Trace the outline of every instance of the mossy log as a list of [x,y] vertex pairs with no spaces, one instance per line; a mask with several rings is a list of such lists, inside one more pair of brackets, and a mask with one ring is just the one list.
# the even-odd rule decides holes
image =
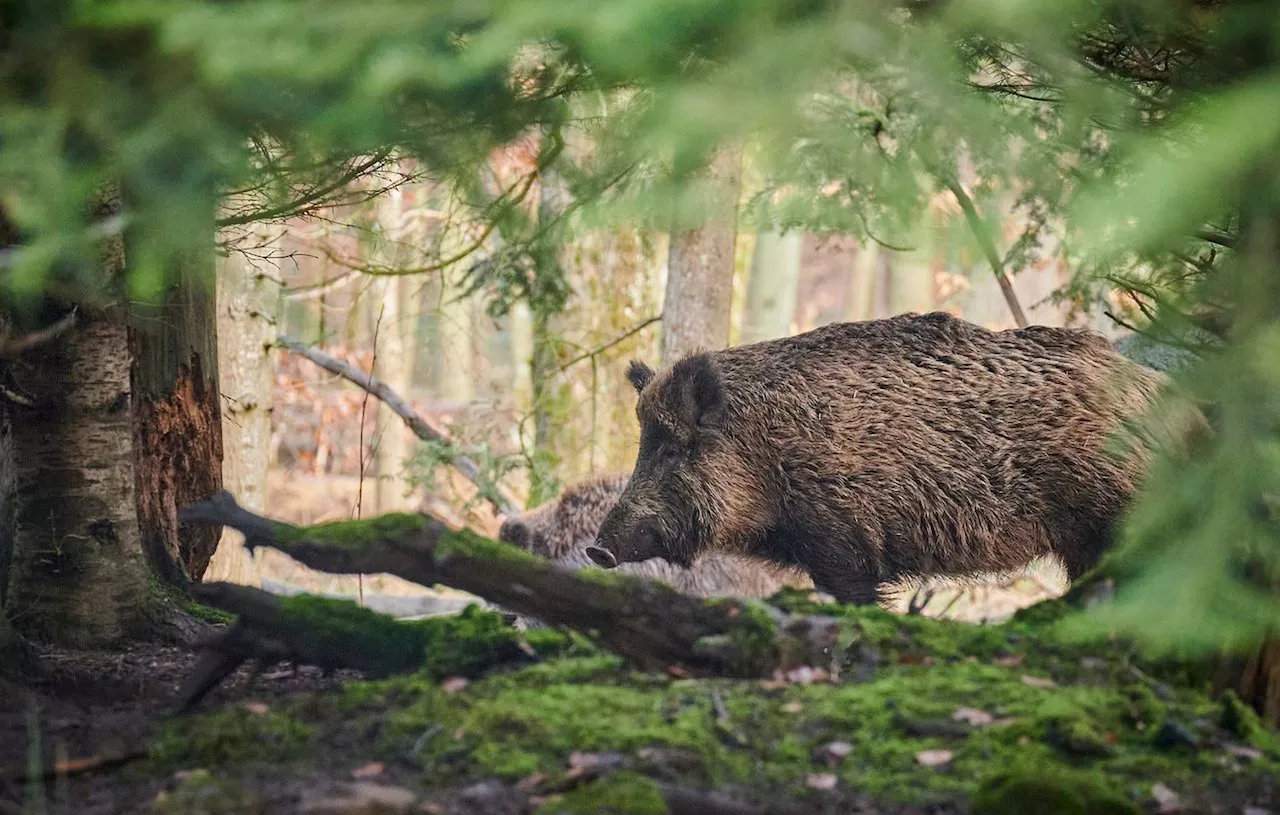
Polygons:
[[[721,599],[705,601],[678,593],[664,585],[621,574],[592,570],[570,572],[511,546],[464,531],[453,531],[438,521],[419,514],[397,514],[304,527],[273,521],[241,508],[228,492],[184,509],[183,521],[221,524],[241,531],[250,550],[263,545],[281,551],[308,567],[330,573],[389,573],[424,586],[443,584],[477,595],[512,611],[580,632],[641,670],[662,671],[675,676],[769,677],[798,665],[825,666],[832,660],[840,630],[838,621],[827,616],[787,614],[761,603]],[[199,590],[199,600],[236,613],[254,615],[248,595],[214,583]],[[276,629],[275,635],[303,647],[315,621],[291,630]],[[357,659],[348,649],[340,657]]]

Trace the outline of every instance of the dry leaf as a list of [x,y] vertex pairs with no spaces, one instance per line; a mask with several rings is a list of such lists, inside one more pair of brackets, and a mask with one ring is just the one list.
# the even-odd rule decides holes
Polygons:
[[537,788],[547,777],[545,773],[535,773],[522,779],[517,783],[516,788],[522,791],[530,791]]
[[367,778],[376,776],[382,774],[385,770],[384,764],[377,762],[371,762],[352,771],[352,776],[356,778]]
[[781,709],[785,712],[793,714],[800,713],[803,709],[803,705],[797,701],[792,701],[783,705]]
[[830,765],[834,765],[853,752],[853,746],[847,742],[839,741],[833,741],[818,747],[815,751],[815,759]]
[[996,657],[994,661],[996,665],[1004,667],[1016,667],[1021,665],[1024,660],[1024,656],[1020,654],[1014,654]]
[[924,766],[932,767],[944,765],[948,763],[953,759],[953,755],[952,751],[939,749],[933,750],[926,750],[916,754],[916,759],[918,763]]
[[816,790],[831,790],[836,786],[838,779],[836,775],[831,773],[810,774],[806,780],[806,785],[810,788]]
[[457,676],[452,676],[443,680],[440,686],[441,690],[447,694],[451,694],[459,692],[469,685],[469,680],[463,677]]
[[246,702],[243,706],[245,710],[251,714],[259,716],[266,716],[269,712],[269,707],[265,703],[259,702]]
[[1052,679],[1037,677],[1029,675],[1023,675],[1021,678],[1022,683],[1029,686],[1039,688],[1046,689],[1057,688],[1056,684]]
[[952,715],[953,720],[966,722],[972,726],[977,727],[983,727],[991,725],[994,721],[994,717],[990,714],[981,710],[963,707],[954,711]]
[[1152,789],[1152,796],[1158,806],[1158,812],[1163,813],[1173,813],[1181,811],[1181,804],[1179,796],[1167,786],[1161,783],[1156,783]]

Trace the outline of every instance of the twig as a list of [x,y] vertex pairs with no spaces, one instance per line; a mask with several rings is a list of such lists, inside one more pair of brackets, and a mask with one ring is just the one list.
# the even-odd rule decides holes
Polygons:
[[562,372],[578,363],[594,357],[625,341],[649,326],[662,320],[662,315],[660,314],[643,321],[621,335],[578,356],[565,363],[558,368],[558,372]]
[[1005,271],[1002,259],[996,247],[992,236],[981,219],[972,200],[957,180],[947,174],[941,177],[944,186],[954,194],[964,214],[968,225],[990,265],[1016,323],[1019,328],[1026,328],[1028,324],[1011,283]]
[[[384,403],[403,420],[417,437],[425,441],[452,445],[453,441],[449,434],[418,413],[399,395],[384,383],[346,362],[287,337],[279,337],[277,341],[280,346],[353,383]],[[493,496],[485,487],[478,464],[467,455],[459,453],[453,457],[452,464],[461,473],[480,488],[486,498],[500,514],[509,515],[518,511],[519,501],[508,490],[497,484],[492,485]]]
[[1236,239],[1227,233],[1215,230],[1203,229],[1195,232],[1195,237],[1205,241],[1225,248],[1234,249],[1237,245]]
[[9,359],[16,357],[25,352],[39,346],[47,343],[70,330],[78,323],[78,311],[74,306],[69,313],[52,324],[44,328],[13,339],[8,339],[0,345],[0,358]]
[[134,746],[115,753],[100,754],[77,759],[69,759],[55,762],[33,772],[28,770],[0,770],[0,780],[20,784],[39,779],[50,780],[60,776],[65,777],[81,775],[100,770],[110,769],[147,756],[150,750],[144,746]]

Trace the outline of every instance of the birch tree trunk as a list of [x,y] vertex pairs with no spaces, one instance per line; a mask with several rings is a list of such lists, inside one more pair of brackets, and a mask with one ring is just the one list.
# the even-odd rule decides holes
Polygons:
[[752,259],[741,338],[743,343],[747,343],[788,336],[794,315],[800,274],[803,233],[794,230],[784,234],[772,231],[760,233],[757,237]]
[[[272,268],[257,270],[244,257],[234,254],[219,260],[217,274],[217,337],[222,416],[223,452],[222,476],[225,487],[236,495],[244,506],[264,511],[270,447],[274,380],[278,353],[274,347],[281,311],[281,291]],[[258,585],[261,577],[257,567],[258,559],[242,547],[240,533],[224,529],[204,579]],[[257,229],[260,244],[270,245],[281,230],[274,226]]]
[[709,171],[710,181],[719,196],[717,211],[706,223],[692,230],[672,234],[669,247],[668,274],[664,297],[662,332],[662,364],[667,365],[694,351],[722,349],[728,344],[736,230],[737,202],[740,186],[742,159],[741,148],[722,148],[715,156]]
[[845,310],[844,319],[848,321],[859,321],[872,319],[875,289],[882,261],[881,254],[881,247],[873,241],[868,240],[858,245],[850,272],[849,287]]
[[[412,356],[409,351],[413,346],[415,315],[410,307],[412,281],[406,277],[387,278],[383,283],[384,295],[383,325],[379,333],[379,347],[375,358],[374,375],[398,393],[408,398],[412,383]],[[375,435],[377,442],[375,465],[377,476],[375,495],[376,512],[384,513],[413,510],[413,503],[408,496],[410,488],[404,474],[404,467],[411,450],[410,432],[403,421],[386,405],[379,401]]]

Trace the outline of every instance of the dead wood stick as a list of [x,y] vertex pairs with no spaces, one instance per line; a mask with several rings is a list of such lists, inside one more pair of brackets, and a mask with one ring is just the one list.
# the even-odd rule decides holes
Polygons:
[[364,521],[344,521],[303,528],[269,520],[239,507],[230,493],[222,492],[212,498],[189,506],[179,514],[182,521],[225,525],[244,533],[246,547],[271,546],[308,567],[335,574],[390,573],[423,586],[444,584],[478,596],[514,612],[579,631],[643,670],[662,670],[677,676],[709,676],[765,677],[798,665],[822,664],[830,660],[839,639],[839,621],[826,617],[783,614],[768,606],[727,599],[707,601],[683,595],[662,584],[622,574],[569,571],[511,546],[486,539],[468,531],[452,531],[439,521],[415,514],[386,515]]
[[16,357],[29,350],[49,342],[70,330],[76,325],[78,318],[77,309],[73,308],[70,312],[45,328],[14,338],[5,338],[0,345],[0,359],[10,359]]
[[993,238],[977,211],[974,202],[956,179],[949,175],[942,175],[943,185],[954,194],[957,200],[973,235],[977,241],[994,274],[1017,326],[1022,329],[1028,327],[1028,323],[1004,266],[1004,262],[997,249]]
[[[283,336],[276,339],[279,345],[358,386],[385,404],[404,421],[416,436],[425,441],[442,443],[452,446],[453,442],[449,433],[431,422],[411,407],[406,400],[384,383],[353,365],[295,340]],[[470,456],[459,453],[453,457],[452,463],[455,468],[480,489],[481,494],[501,515],[510,515],[518,511],[520,503],[515,496],[499,484],[485,484],[478,465]]]

